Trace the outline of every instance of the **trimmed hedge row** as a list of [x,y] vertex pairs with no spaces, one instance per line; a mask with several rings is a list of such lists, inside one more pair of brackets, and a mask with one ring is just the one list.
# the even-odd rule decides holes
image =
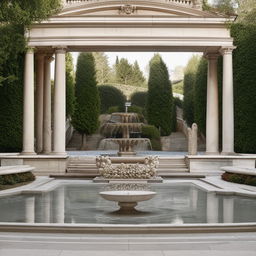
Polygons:
[[143,92],[136,92],[131,95],[131,101],[132,105],[134,105],[138,106],[142,108],[145,108],[146,106],[147,101],[148,93],[147,91]]
[[0,175],[0,185],[14,185],[20,183],[34,181],[35,179],[35,177],[33,173],[31,172],[23,172],[25,173],[10,174],[4,175]]
[[110,85],[100,85],[102,86],[98,86],[98,88],[101,104],[101,113],[107,113],[107,112],[111,106],[112,108],[113,106],[118,107],[118,111],[124,111],[125,101],[126,103],[126,98],[122,91]]
[[237,47],[233,54],[234,60],[234,89],[235,123],[235,151],[239,153],[256,153],[256,138],[255,134],[256,128],[256,116],[255,112],[256,108],[256,69],[256,25],[248,25],[234,24],[231,29],[231,33],[234,38],[234,43]]
[[227,173],[222,174],[222,179],[226,181],[235,183],[247,185],[256,186],[256,177],[251,175],[235,174],[229,173],[225,172]]

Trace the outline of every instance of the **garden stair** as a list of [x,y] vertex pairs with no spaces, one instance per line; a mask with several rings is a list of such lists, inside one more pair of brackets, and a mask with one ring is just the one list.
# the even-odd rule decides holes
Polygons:
[[[86,157],[80,156],[78,157],[70,157],[67,166],[66,175],[74,177],[94,177],[99,176],[98,169],[96,165],[96,157]],[[158,175],[167,177],[170,176],[184,174],[188,173],[188,169],[186,165],[184,157],[160,157],[159,160],[159,165],[157,169]],[[114,157],[116,158],[111,158],[113,163],[119,164],[120,162],[128,163],[128,158]],[[134,163],[144,161],[144,157],[132,157]]]

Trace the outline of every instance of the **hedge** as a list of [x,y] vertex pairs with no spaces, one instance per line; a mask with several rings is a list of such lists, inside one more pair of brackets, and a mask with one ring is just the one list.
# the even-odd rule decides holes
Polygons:
[[234,38],[234,44],[238,48],[233,52],[234,62],[234,97],[235,129],[235,151],[239,153],[256,153],[256,138],[255,134],[256,128],[256,113],[255,115],[256,107],[256,58],[256,25],[248,25],[234,24],[231,29],[231,33]]
[[147,91],[143,92],[136,92],[131,95],[131,101],[132,105],[134,105],[138,106],[142,108],[145,108],[146,106],[147,101],[148,93]]
[[235,183],[247,185],[256,186],[256,176],[240,174],[227,173],[227,172],[223,174],[222,175],[222,179],[226,181]]
[[119,107],[119,111],[124,111],[124,110],[126,99],[125,95],[122,92],[122,91],[110,85],[99,85],[98,88],[101,104],[101,112],[102,114],[107,112],[109,108],[113,106],[117,106]]
[[20,183],[34,181],[35,179],[35,177],[32,172],[27,172],[23,173],[11,174],[4,175],[0,175],[0,185],[3,186],[14,185]]

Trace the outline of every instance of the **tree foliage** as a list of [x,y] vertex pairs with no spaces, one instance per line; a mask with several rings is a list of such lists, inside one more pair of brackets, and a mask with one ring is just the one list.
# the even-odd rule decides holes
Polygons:
[[115,66],[115,78],[114,82],[123,84],[127,84],[137,86],[144,86],[145,84],[145,78],[142,71],[141,71],[137,61],[135,61],[135,63],[133,65],[129,63],[127,59],[123,58],[119,59],[117,56]]
[[194,95],[194,119],[195,121],[198,125],[200,131],[204,134],[206,133],[206,105],[207,85],[207,76],[208,64],[206,59],[201,57],[196,74],[195,82]]
[[109,82],[110,78],[111,70],[109,66],[108,59],[107,55],[103,52],[94,52],[93,54],[95,61],[96,75],[96,79],[98,84],[104,84],[108,82]]
[[140,86],[140,87],[144,85],[145,81],[145,78],[141,70],[140,69],[140,68],[137,61],[136,60],[132,67],[132,73],[131,84],[136,86]]
[[126,103],[126,98],[124,94],[118,89],[110,85],[100,85],[102,86],[98,86],[99,96],[100,96],[101,108],[101,113],[106,113],[109,109],[109,108],[114,106],[118,106],[119,111],[124,111],[125,101]]
[[194,120],[194,91],[196,76],[197,68],[200,60],[200,56],[196,55],[195,55],[193,56],[192,56],[187,65],[185,71],[184,79],[183,83],[184,89],[183,113],[183,117],[186,122],[190,126],[193,124]]
[[11,151],[20,151],[22,146],[22,130],[23,90],[24,54],[26,43],[24,36],[24,27],[29,25],[34,22],[44,20],[59,10],[60,4],[60,0],[1,0],[0,3],[0,151],[4,152]]
[[97,87],[95,65],[94,58],[92,53],[80,53],[77,64],[76,77],[75,93],[76,99],[76,106],[74,114],[72,119],[72,123],[74,127],[77,131],[83,135],[89,135],[93,133],[97,130],[99,124],[98,120],[100,108],[100,104],[99,95]]
[[58,12],[61,7],[61,0],[1,0],[0,5],[0,23],[14,24],[27,26],[34,22],[42,21],[46,19],[53,14]]
[[66,115],[67,117],[71,117],[73,115],[75,106],[75,102],[74,79],[74,74],[73,59],[71,54],[67,52],[66,57]]
[[173,114],[173,100],[171,83],[169,79],[168,69],[166,65],[159,54],[157,54],[150,60],[150,68],[148,86],[148,94],[147,109],[147,113],[148,123],[153,125],[160,129],[162,135],[168,135],[172,132],[173,122],[172,118]]
[[117,82],[123,83],[124,84],[128,84],[132,77],[132,65],[130,65],[127,59],[123,58],[121,58],[116,64],[116,76]]

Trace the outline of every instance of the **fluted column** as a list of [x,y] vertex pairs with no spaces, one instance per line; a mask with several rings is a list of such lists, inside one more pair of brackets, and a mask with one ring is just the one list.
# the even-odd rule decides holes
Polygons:
[[218,154],[219,152],[219,119],[218,96],[218,85],[217,68],[218,54],[207,54],[206,57],[208,60],[208,70],[207,93],[207,103],[206,126],[206,153],[209,154]]
[[54,146],[53,144],[55,154],[66,154],[65,147],[65,134],[66,128],[65,130],[66,120],[66,87],[65,82],[66,84],[65,77],[65,55],[66,51],[65,48],[57,48],[55,54],[55,77],[54,100]]
[[22,154],[35,154],[34,147],[34,49],[32,48],[28,48],[25,56],[24,77],[24,93],[23,98],[24,96],[23,109],[23,149]]
[[223,125],[222,138],[223,136],[222,154],[234,154],[234,110],[233,87],[233,63],[232,52],[235,47],[231,47],[227,48],[222,48],[221,52],[223,56]]
[[43,149],[43,108],[44,88],[44,55],[39,53],[36,57],[36,151],[37,153],[41,153]]
[[54,58],[50,55],[46,56],[45,55],[44,72],[44,109],[43,130],[43,153],[48,154],[52,152],[52,138],[51,117],[51,62]]

